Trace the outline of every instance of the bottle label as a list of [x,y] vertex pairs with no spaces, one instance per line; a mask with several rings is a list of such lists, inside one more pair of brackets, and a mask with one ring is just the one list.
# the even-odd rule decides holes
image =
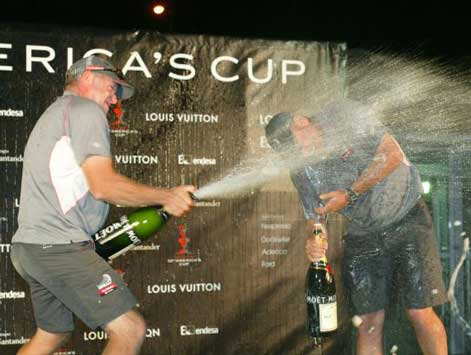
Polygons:
[[[116,222],[104,228],[95,234],[95,242],[100,240],[105,239],[111,240],[125,233],[132,243],[136,245],[140,243],[141,241],[135,233],[133,229],[134,226],[129,223],[130,222],[127,216],[123,215],[118,222]],[[107,240],[102,241],[107,243]]]
[[323,304],[319,303],[319,323],[321,332],[328,332],[337,329],[337,302],[327,303]]

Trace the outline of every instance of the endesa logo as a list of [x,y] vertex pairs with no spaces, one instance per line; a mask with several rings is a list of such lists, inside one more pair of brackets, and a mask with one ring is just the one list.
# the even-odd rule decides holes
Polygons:
[[3,299],[21,299],[25,298],[25,292],[21,291],[16,291],[10,290],[12,291],[4,292],[0,292],[0,300]]
[[179,154],[178,157],[178,165],[216,165],[216,159],[208,158],[202,157],[204,158],[194,158],[190,155]]
[[21,110],[14,110],[10,108],[6,109],[0,109],[0,117],[22,117],[24,116],[24,112]]
[[180,335],[183,336],[205,335],[210,335],[219,334],[219,328],[217,327],[212,327],[206,326],[203,328],[197,328],[196,326],[192,325],[181,325],[180,328]]

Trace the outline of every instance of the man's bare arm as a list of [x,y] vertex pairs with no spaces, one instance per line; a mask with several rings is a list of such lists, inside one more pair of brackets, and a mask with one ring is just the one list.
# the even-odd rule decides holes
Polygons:
[[161,205],[172,215],[180,216],[189,210],[194,203],[189,194],[196,189],[192,186],[179,186],[170,189],[164,188],[156,188],[143,184],[137,182],[115,171],[111,158],[100,156],[90,156],[85,160],[81,166],[87,180],[91,194],[97,199],[106,201],[115,204],[131,206],[156,205]]
[[[374,157],[372,161],[350,188],[357,194],[362,194],[383,180],[395,170],[406,158],[399,145],[391,134],[386,133],[383,137]],[[347,206],[350,201],[348,193],[344,190],[337,190],[320,195],[320,198],[327,201],[324,207],[315,209],[317,214],[324,215],[330,212],[336,212]]]

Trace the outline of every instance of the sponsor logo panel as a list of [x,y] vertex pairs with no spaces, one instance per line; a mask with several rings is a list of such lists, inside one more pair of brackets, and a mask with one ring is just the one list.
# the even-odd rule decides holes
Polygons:
[[174,263],[180,266],[189,266],[190,264],[201,263],[202,261],[199,249],[195,252],[191,249],[191,240],[187,234],[187,227],[183,224],[178,224],[178,236],[177,240],[178,244],[178,249],[176,253],[174,258],[167,260],[168,263]]
[[114,159],[117,164],[136,164],[147,165],[158,164],[159,160],[158,156],[152,155],[116,155],[115,154]]
[[184,124],[201,124],[199,123],[208,124],[215,124],[219,123],[219,115],[215,114],[203,113],[187,113],[181,112],[177,113],[171,112],[145,112],[145,122],[174,122]]
[[219,334],[219,328],[213,326],[197,327],[194,325],[180,325],[179,330],[180,328],[180,335],[183,336],[207,335],[212,335]]
[[[86,341],[96,341],[107,340],[108,338],[108,334],[104,331],[87,331],[83,333],[83,340]],[[156,338],[161,337],[161,329],[159,328],[147,328],[146,331],[146,338]]]
[[276,268],[278,259],[287,255],[289,252],[288,246],[291,239],[290,232],[293,228],[293,224],[289,222],[283,221],[284,215],[263,215],[259,224],[259,228],[262,232],[260,236],[261,252],[261,256],[260,267],[262,268],[271,269]]
[[6,109],[2,108],[0,108],[0,117],[10,118],[23,117],[24,117],[24,113],[23,110],[18,110],[10,108]]
[[0,300],[7,299],[24,299],[26,296],[25,292],[21,291],[17,291],[11,290],[9,291],[0,291]]
[[188,293],[213,293],[222,292],[223,287],[221,282],[208,282],[204,283],[194,283],[174,284],[176,283],[168,284],[159,284],[147,285],[147,290],[146,290],[148,294],[165,294]]
[[200,157],[193,157],[192,155],[184,154],[179,154],[177,157],[178,161],[178,165],[216,165],[216,159],[212,158]]
[[0,162],[13,163],[18,163],[18,162],[22,163],[24,160],[24,158],[22,154],[16,156],[6,155],[9,154],[9,150],[2,149],[1,151],[0,149]]

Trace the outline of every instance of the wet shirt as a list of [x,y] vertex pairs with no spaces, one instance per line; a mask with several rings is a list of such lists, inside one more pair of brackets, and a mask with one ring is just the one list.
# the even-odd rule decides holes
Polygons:
[[32,131],[25,148],[18,221],[19,227],[12,240],[12,243],[60,244],[87,240],[105,223],[109,208],[106,202],[95,199],[90,192],[86,179],[80,166],[88,156],[97,155],[110,157],[110,140],[107,118],[102,108],[92,100],[80,97],[70,92],[65,92],[63,96],[58,98],[41,116]]
[[[323,202],[318,195],[351,187],[372,161],[383,137],[387,132],[386,128],[377,120],[367,108],[360,104],[349,100],[343,100],[329,105],[314,117],[321,128],[324,149],[316,153],[311,160],[298,170],[291,172],[291,178],[299,193],[306,218],[321,220],[320,216],[315,213],[315,209],[322,206]],[[339,212],[349,219],[348,234],[359,235],[379,231],[401,220],[417,202],[423,192],[420,178],[417,168],[405,160],[393,172],[382,181],[361,195],[353,205],[349,205]]]

